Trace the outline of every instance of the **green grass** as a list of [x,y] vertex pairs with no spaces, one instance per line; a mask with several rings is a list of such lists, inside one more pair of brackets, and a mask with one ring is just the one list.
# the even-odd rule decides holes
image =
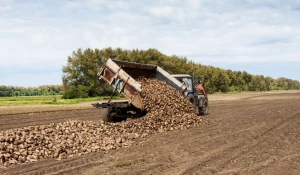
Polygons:
[[[11,105],[18,105],[37,104],[74,104],[82,102],[96,101],[101,100],[109,99],[110,98],[105,96],[101,97],[94,97],[86,98],[66,99],[62,99],[62,96],[58,95],[56,96],[29,96],[9,97],[0,97],[0,106]],[[119,97],[113,97],[113,99],[119,99]]]

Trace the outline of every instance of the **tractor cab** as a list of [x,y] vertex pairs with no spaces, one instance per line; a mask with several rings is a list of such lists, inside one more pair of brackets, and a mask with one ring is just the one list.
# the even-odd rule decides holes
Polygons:
[[191,75],[185,74],[173,74],[175,75],[170,75],[180,81],[182,84],[183,85],[184,85],[188,88],[184,91],[184,95],[194,106],[195,113],[197,113],[201,115],[205,115],[208,114],[208,100],[205,98],[203,93],[201,92],[199,92],[194,89],[193,78]]
[[189,94],[195,95],[194,94],[194,90],[193,79],[191,75],[185,74],[172,74],[174,75],[170,75],[175,78],[185,85],[187,88],[185,92],[184,93],[184,94],[186,97],[190,95]]

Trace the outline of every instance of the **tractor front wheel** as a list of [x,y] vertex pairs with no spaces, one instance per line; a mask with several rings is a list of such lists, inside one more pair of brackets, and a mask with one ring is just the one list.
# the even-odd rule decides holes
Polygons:
[[190,101],[193,105],[194,103],[194,95],[192,94],[188,94],[187,98],[189,102]]
[[207,115],[208,113],[208,103],[206,100],[203,102],[203,106],[199,108],[199,114],[202,115]]

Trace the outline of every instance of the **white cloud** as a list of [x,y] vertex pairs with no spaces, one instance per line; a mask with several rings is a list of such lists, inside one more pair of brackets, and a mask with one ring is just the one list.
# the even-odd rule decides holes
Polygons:
[[173,18],[175,12],[173,8],[168,6],[163,6],[165,7],[151,7],[148,9],[150,13],[157,17],[161,18],[162,17]]
[[101,44],[101,43],[94,35],[87,31],[86,30],[83,34],[84,38],[87,42],[89,46],[89,47],[93,47]]
[[[78,48],[94,48],[119,47],[127,49],[142,49],[155,48],[166,54],[182,56],[192,59],[203,64],[210,64],[224,62],[282,62],[300,62],[298,55],[300,55],[300,11],[295,8],[300,6],[292,1],[254,1],[250,0],[244,1],[233,0],[225,1],[214,1],[206,0],[198,1],[190,0],[182,1],[178,0],[162,1],[118,1],[96,0],[82,1],[78,0],[65,2],[59,1],[40,1],[37,5],[35,1],[17,2],[6,0],[0,0],[0,11],[6,10],[5,13],[0,13],[0,47],[2,51],[0,59],[1,65],[13,66],[18,65],[29,67],[41,67],[45,66],[60,67],[66,63],[66,57]],[[18,13],[10,9],[18,9]]]
[[0,12],[5,12],[13,9],[12,5],[13,1],[11,0],[0,0]]
[[101,5],[107,3],[109,3],[109,0],[89,0],[89,3],[93,5]]
[[12,9],[12,7],[7,5],[8,6],[0,6],[0,12],[4,12]]
[[77,1],[69,1],[65,4],[66,8],[75,9],[73,8],[78,8],[83,5],[79,2]]
[[31,34],[30,37],[33,42],[33,43],[38,44],[43,44],[46,39],[49,39],[47,35],[47,34],[39,32],[33,34]]

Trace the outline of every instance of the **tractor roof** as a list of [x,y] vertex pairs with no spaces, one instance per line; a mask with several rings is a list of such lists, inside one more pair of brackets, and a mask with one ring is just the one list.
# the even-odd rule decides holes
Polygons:
[[187,74],[173,74],[170,76],[177,78],[182,78],[189,77],[193,77],[191,75]]

